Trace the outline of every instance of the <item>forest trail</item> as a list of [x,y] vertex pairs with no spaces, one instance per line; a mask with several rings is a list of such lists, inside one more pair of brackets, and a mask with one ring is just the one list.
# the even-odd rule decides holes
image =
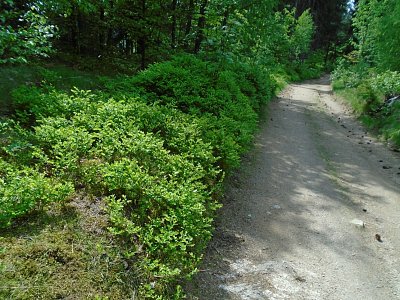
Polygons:
[[[244,160],[242,168],[227,184],[224,206],[219,212],[216,231],[198,275],[187,288],[190,299],[218,300],[229,299],[349,299],[353,300],[400,299],[400,156],[369,136],[344,106],[334,99],[328,78],[290,85],[268,108],[269,112],[256,139],[256,146]],[[351,223],[355,219],[365,222],[365,228]],[[382,241],[377,241],[376,234],[380,235]]]

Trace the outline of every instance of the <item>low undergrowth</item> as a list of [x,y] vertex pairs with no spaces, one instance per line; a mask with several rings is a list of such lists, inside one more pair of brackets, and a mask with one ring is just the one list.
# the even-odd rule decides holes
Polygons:
[[90,89],[99,88],[99,80],[93,73],[85,72],[72,69],[59,64],[48,64],[44,67],[44,62],[30,65],[2,65],[0,69],[0,115],[8,115],[12,114],[15,108],[15,104],[12,95],[12,91],[19,86],[40,86],[44,84],[53,86],[61,90],[68,91],[75,86],[84,89]]
[[[136,296],[147,299],[179,299],[183,297],[180,282],[195,273],[205,247],[211,237],[213,216],[217,208],[224,176],[239,165],[240,157],[251,144],[253,134],[257,127],[259,109],[273,94],[277,87],[276,83],[267,72],[255,66],[239,63],[232,64],[204,61],[189,55],[180,55],[168,62],[156,64],[136,76],[102,79],[103,89],[95,92],[75,88],[68,92],[62,91],[53,84],[44,82],[39,85],[25,85],[12,92],[15,113],[12,119],[3,119],[0,123],[0,192],[2,201],[0,210],[2,273],[2,297],[14,299],[51,299],[62,298],[72,291],[81,298],[96,299],[122,299]],[[72,282],[79,282],[75,289]]]
[[395,147],[400,148],[400,101],[393,101],[400,93],[400,74],[395,71],[390,71],[380,72],[362,65],[356,65],[351,67],[347,66],[339,67],[333,74],[333,87],[335,91],[350,103],[355,112],[366,126],[377,131],[382,138],[392,143]]

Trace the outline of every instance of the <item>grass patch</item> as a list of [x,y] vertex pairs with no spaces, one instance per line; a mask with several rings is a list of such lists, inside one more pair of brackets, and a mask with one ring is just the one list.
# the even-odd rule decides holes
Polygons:
[[127,263],[121,253],[121,248],[107,231],[107,219],[98,200],[78,196],[68,203],[54,205],[40,212],[36,212],[19,219],[11,228],[0,230],[0,249],[0,298],[7,299],[124,299],[129,295],[134,295],[140,273]]
[[0,69],[0,115],[8,115],[13,112],[14,107],[11,92],[18,87],[25,85],[30,86],[39,86],[44,82],[50,84],[59,89],[67,91],[73,87],[77,87],[83,89],[95,89],[99,87],[99,81],[98,76],[92,73],[80,71],[61,65],[48,65],[44,67],[39,65],[3,65]]
[[337,95],[338,95],[348,103],[349,103],[357,117],[361,117],[365,109],[365,105],[364,100],[360,98],[356,92],[356,89],[336,89],[334,88]]
[[342,85],[340,81],[336,82],[334,81],[333,85],[336,93],[343,99],[350,104],[353,109],[353,111],[362,123],[368,128],[375,131],[381,138],[392,143],[393,147],[400,148],[400,103],[397,102],[390,106],[385,106],[383,102],[383,97],[380,93],[375,93],[365,85],[362,84],[355,88],[342,88],[341,90]]

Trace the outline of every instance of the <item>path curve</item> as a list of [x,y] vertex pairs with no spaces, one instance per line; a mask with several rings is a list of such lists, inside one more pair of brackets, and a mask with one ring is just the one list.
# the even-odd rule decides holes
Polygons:
[[[334,99],[328,78],[290,85],[269,107],[268,117],[263,123],[252,152],[244,159],[243,168],[227,182],[225,202],[218,219],[216,231],[198,275],[187,288],[189,299],[219,300],[230,299],[317,299],[326,300],[349,299],[353,300],[400,299],[400,156],[369,136],[344,106]],[[354,220],[364,221],[365,227],[350,223]],[[376,234],[380,235],[381,241],[377,240]]]

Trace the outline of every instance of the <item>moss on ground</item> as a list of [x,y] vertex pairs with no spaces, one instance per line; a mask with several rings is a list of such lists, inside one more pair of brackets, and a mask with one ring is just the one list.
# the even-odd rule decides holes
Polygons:
[[109,234],[106,228],[107,224],[100,205],[101,201],[78,197],[67,204],[58,206],[27,216],[12,227],[0,232],[0,299],[124,299],[131,298],[135,293],[136,282],[140,273],[132,268],[123,258],[119,247]]

